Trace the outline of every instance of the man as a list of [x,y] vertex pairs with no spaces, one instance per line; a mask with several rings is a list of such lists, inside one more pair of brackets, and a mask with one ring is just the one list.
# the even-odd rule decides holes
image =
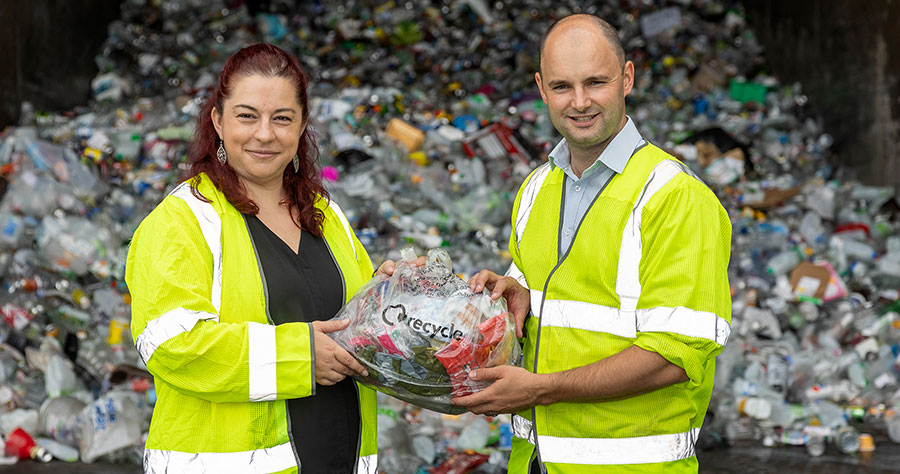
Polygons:
[[698,472],[694,447],[711,395],[716,357],[730,334],[730,292],[727,277],[731,231],[729,217],[713,193],[682,164],[642,138],[632,120],[625,115],[625,98],[633,88],[634,65],[626,59],[614,28],[592,15],[571,15],[551,26],[542,39],[540,71],[534,76],[553,123],[564,138],[550,154],[550,161],[534,170],[520,189],[513,210],[513,230],[509,248],[514,260],[506,277],[483,270],[468,281],[475,292],[488,288],[495,299],[505,295],[525,351],[525,368],[503,366],[472,371],[471,378],[494,382],[484,391],[452,401],[476,413],[513,413],[513,443],[509,473]]

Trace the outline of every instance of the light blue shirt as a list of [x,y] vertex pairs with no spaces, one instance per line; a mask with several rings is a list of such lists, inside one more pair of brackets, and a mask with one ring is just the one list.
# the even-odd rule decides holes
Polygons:
[[559,258],[567,252],[582,220],[592,203],[616,173],[622,173],[628,161],[635,151],[646,143],[629,116],[625,126],[612,140],[591,166],[583,172],[581,178],[576,177],[571,165],[569,148],[565,139],[561,140],[549,155],[551,169],[557,167],[563,170],[565,175],[561,214],[562,220],[559,235]]

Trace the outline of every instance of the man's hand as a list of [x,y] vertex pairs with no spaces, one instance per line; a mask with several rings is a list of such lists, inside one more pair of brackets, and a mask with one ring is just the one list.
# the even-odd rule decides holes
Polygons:
[[522,329],[527,315],[530,309],[530,293],[516,279],[506,276],[502,276],[487,270],[482,270],[469,279],[468,284],[471,290],[479,293],[485,288],[491,291],[491,300],[497,300],[502,296],[506,298],[508,309],[512,314],[515,320],[516,336],[519,338],[523,337]]
[[499,413],[513,413],[537,405],[546,391],[547,376],[542,374],[534,374],[523,368],[511,366],[499,366],[490,368],[479,368],[469,373],[469,379],[483,381],[494,381],[491,385],[477,393],[461,397],[457,397],[450,399],[452,404],[464,407],[473,413],[493,416]]
[[[389,277],[392,276],[396,268],[396,263],[392,260],[386,260],[379,266],[375,274],[376,275],[384,275]],[[426,256],[419,256],[416,260],[412,262],[414,266],[421,267],[426,264]]]
[[349,325],[350,319],[342,320],[315,321],[311,324],[314,331],[315,357],[315,378],[317,383],[327,386],[336,384],[347,376],[357,374],[364,376],[368,375],[367,370],[346,351],[326,334],[344,329]]

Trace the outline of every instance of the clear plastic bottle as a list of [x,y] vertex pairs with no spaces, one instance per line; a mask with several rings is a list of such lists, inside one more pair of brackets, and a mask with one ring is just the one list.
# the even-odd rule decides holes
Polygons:
[[895,412],[891,416],[886,419],[887,430],[889,438],[895,443],[900,444],[900,413]]
[[785,250],[775,255],[768,261],[766,269],[770,274],[777,275],[781,275],[790,272],[801,260],[799,254],[793,250]]
[[837,448],[842,452],[846,454],[851,454],[859,451],[860,445],[860,437],[858,431],[850,425],[844,425],[837,429],[837,430],[834,434],[834,442]]
[[819,435],[815,434],[810,434],[807,439],[806,450],[809,455],[813,457],[818,457],[824,454],[826,447],[825,438]]

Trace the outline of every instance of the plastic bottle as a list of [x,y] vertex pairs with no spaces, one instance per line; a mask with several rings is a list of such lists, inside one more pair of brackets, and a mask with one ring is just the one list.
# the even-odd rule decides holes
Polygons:
[[773,409],[772,404],[770,401],[763,398],[755,397],[746,397],[739,400],[738,405],[741,414],[759,420],[764,420],[769,419],[772,414]]
[[27,432],[20,428],[17,428],[8,435],[5,445],[5,454],[8,456],[15,456],[21,459],[33,459],[42,462],[51,462],[52,456],[47,450],[36,445],[34,440]]
[[460,450],[468,450],[466,449],[476,450],[484,448],[490,435],[490,425],[484,417],[474,417],[470,423],[461,431],[459,436],[456,441],[457,448]]
[[89,463],[101,456],[135,444],[141,440],[141,429],[140,412],[131,392],[111,391],[84,408],[79,414],[76,419],[81,428],[80,440],[80,449],[83,461]]
[[837,448],[842,452],[846,454],[851,454],[859,451],[860,445],[860,436],[856,429],[848,425],[841,426],[843,427],[838,428],[834,435],[834,442]]
[[877,253],[870,245],[856,240],[834,236],[830,242],[831,246],[841,250],[849,258],[867,262],[873,261],[876,257]]
[[766,269],[770,274],[779,275],[790,272],[800,261],[800,256],[795,250],[785,250],[777,254],[768,261]]
[[784,392],[787,383],[788,373],[789,370],[787,361],[781,355],[773,353],[769,355],[766,365],[766,378],[769,385],[775,390],[779,392]]
[[806,450],[809,455],[813,457],[818,457],[824,454],[826,448],[825,439],[824,437],[816,434],[810,434],[807,439]]
[[741,334],[752,333],[764,335],[772,339],[777,340],[781,338],[782,332],[779,322],[770,311],[751,306],[748,306],[743,313],[741,323]]
[[818,214],[812,212],[808,212],[801,221],[798,229],[800,233],[806,241],[808,245],[817,247],[824,246],[827,241],[826,238],[826,230]]
[[55,398],[48,398],[41,406],[39,413],[40,430],[54,439],[70,446],[77,447],[80,430],[76,420],[79,413],[87,405],[82,401],[66,394]]
[[889,438],[895,443],[900,444],[900,413],[894,411],[886,420],[887,430]]

